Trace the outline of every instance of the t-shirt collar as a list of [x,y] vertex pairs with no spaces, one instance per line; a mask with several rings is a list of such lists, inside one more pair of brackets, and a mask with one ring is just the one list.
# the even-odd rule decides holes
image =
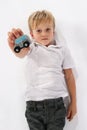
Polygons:
[[[56,40],[53,40],[52,45],[51,43],[48,47],[52,46],[56,48],[56,47],[59,48],[63,46],[64,45],[60,44],[62,43]],[[36,46],[45,46],[39,43],[34,40],[32,40],[32,43]]]

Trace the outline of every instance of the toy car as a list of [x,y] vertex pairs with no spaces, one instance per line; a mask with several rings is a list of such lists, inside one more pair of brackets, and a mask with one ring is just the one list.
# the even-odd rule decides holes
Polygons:
[[14,52],[15,51],[17,53],[19,53],[22,48],[26,48],[29,47],[29,46],[31,42],[28,36],[26,35],[22,35],[24,36],[21,36],[15,40]]

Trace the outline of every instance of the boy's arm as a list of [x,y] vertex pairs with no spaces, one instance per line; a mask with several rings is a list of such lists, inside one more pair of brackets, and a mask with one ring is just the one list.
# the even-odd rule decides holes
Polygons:
[[67,83],[67,87],[69,92],[71,102],[70,103],[68,108],[67,119],[69,119],[69,121],[72,120],[72,119],[76,113],[77,112],[76,101],[76,86],[74,76],[72,70],[73,69],[65,69],[64,71],[66,83]]
[[10,33],[9,31],[8,34],[8,43],[10,48],[15,55],[16,56],[20,58],[22,58],[27,55],[28,51],[29,51],[30,47],[21,49],[20,53],[16,53],[14,52],[14,48],[15,42],[14,44],[15,39],[16,39],[21,36],[23,35],[23,33],[21,29],[17,29],[13,28]]

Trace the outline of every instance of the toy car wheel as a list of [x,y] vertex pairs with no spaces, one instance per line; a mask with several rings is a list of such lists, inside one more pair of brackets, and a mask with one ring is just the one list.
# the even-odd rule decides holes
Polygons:
[[23,43],[23,47],[27,48],[29,46],[29,42],[27,41]]
[[20,47],[15,47],[14,50],[17,54],[18,53],[20,52]]

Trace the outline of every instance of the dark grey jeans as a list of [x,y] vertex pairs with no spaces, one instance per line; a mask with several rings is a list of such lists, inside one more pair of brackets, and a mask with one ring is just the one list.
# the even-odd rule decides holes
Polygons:
[[54,99],[49,99],[41,101],[27,101],[26,104],[26,110],[25,114],[30,130],[63,130],[65,123],[66,110],[64,104],[63,99],[61,96],[60,98]]

